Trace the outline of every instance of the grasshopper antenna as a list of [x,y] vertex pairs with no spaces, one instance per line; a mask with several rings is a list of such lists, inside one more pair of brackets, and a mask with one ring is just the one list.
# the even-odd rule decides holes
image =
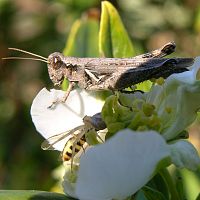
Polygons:
[[48,59],[44,57],[30,52],[23,50],[15,48],[9,48],[7,49],[20,52],[33,56],[37,58],[20,57],[11,57],[1,58],[4,60],[17,59],[21,60],[19,59],[24,60],[32,60],[41,61],[47,63],[48,63]]

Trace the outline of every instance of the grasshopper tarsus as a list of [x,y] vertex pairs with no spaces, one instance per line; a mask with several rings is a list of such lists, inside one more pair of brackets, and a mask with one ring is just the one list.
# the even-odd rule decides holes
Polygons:
[[[64,97],[60,99],[58,99],[52,102],[47,108],[48,109],[53,109],[51,110],[55,109],[58,104],[65,104],[65,103],[67,99],[64,94]],[[68,93],[68,95],[67,98],[69,95]]]
[[57,101],[53,101],[47,108],[48,109],[54,109],[56,107]]

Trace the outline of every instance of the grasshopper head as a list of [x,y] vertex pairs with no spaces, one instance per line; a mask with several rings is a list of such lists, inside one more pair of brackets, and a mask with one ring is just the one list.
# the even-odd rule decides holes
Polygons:
[[50,78],[54,84],[55,85],[60,85],[62,83],[64,76],[65,65],[63,61],[64,59],[64,55],[58,52],[56,52],[51,54],[50,54],[48,58],[48,71]]

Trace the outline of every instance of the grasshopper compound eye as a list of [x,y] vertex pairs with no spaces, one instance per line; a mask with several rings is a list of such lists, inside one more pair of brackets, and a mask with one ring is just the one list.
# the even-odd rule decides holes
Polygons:
[[63,62],[63,55],[61,53],[57,52],[50,54],[48,58],[49,66],[50,64],[52,68],[56,70],[62,67],[64,63]]
[[48,60],[48,68],[49,76],[52,81],[54,84],[55,85],[60,85],[62,83],[63,77],[63,67],[65,66],[63,62],[63,55],[61,53],[57,52],[50,54],[47,60]]

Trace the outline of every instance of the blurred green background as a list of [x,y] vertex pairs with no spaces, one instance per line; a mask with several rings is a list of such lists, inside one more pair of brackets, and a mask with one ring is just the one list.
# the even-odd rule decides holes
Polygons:
[[[42,151],[40,145],[43,140],[41,136],[37,133],[31,120],[30,111],[31,103],[35,96],[43,87],[51,88],[54,86],[49,79],[46,64],[34,61],[9,60],[5,61],[0,60],[0,189],[20,189],[59,190],[55,185],[57,181],[52,175],[52,171],[61,164],[58,160],[59,153]],[[11,0],[0,0],[0,58],[20,54],[8,51],[8,47],[15,47],[29,51],[46,57],[51,53],[56,51],[60,52],[64,49],[70,29],[75,20],[81,18],[94,18],[99,21],[101,1],[96,0]],[[129,0],[113,0],[112,3],[118,10],[124,24],[133,42],[135,49],[138,54],[157,48],[170,41],[175,41],[177,45],[175,56],[194,57],[200,55],[200,2],[195,0]],[[200,131],[199,120],[189,129],[191,134],[190,138],[198,150],[200,149]]]

